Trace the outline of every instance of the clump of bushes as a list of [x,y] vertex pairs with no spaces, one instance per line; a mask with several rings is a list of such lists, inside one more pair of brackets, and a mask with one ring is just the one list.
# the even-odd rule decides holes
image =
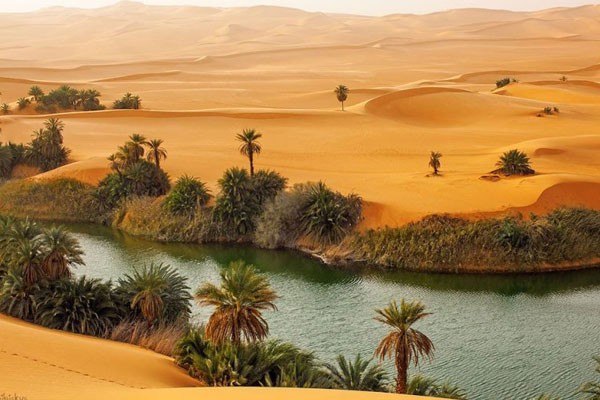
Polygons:
[[600,211],[574,208],[562,208],[543,216],[532,215],[529,220],[517,217],[471,221],[443,216],[432,216],[402,227],[368,231],[352,237],[348,246],[358,260],[391,268],[404,270],[461,272],[518,271],[524,270],[531,271],[550,269],[552,265],[567,263],[584,263],[600,256]]
[[128,92],[120,99],[114,101],[113,105],[113,109],[134,109],[136,110],[141,108],[141,99],[138,95],[134,95]]
[[258,219],[254,242],[262,247],[274,249],[293,246],[298,239],[305,236],[322,245],[329,245],[338,243],[360,222],[362,207],[362,202],[359,196],[352,194],[345,196],[328,188],[323,182],[295,185],[290,192],[282,192],[266,204],[264,212]]
[[502,79],[496,81],[496,88],[498,89],[506,86],[512,83],[517,83],[518,81],[518,80],[508,77],[506,77]]
[[101,97],[101,93],[94,89],[84,89],[78,90],[67,85],[63,85],[56,89],[51,90],[47,95],[39,86],[32,86],[28,92],[29,98],[26,99],[30,102],[27,105],[31,103],[31,98],[36,104],[36,112],[41,113],[55,113],[64,110],[75,110],[91,111],[102,110],[106,108],[104,105],[100,104],[99,97]]
[[[160,159],[166,157],[166,151],[160,147],[154,147],[143,135],[133,134],[128,142],[119,148],[118,152],[107,158],[111,163],[111,168],[114,172],[106,176],[99,184],[96,193],[96,198],[104,210],[111,210],[118,206],[125,198],[144,196],[157,197],[166,194],[170,188],[169,176],[159,166]],[[152,161],[147,161],[144,157],[147,145],[150,149],[147,158]]]

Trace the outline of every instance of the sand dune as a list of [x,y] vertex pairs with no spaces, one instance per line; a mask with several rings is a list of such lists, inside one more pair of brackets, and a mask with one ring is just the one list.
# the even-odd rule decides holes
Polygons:
[[[275,169],[290,178],[290,183],[321,180],[342,191],[360,193],[368,203],[364,227],[400,224],[433,213],[483,213],[535,205],[548,189],[578,192],[579,185],[594,185],[600,176],[596,131],[600,120],[600,67],[596,56],[600,50],[599,6],[560,8],[527,13],[469,9],[422,15],[395,15],[375,17],[314,13],[279,7],[254,7],[235,9],[147,6],[133,2],[125,2],[96,10],[53,8],[34,13],[0,14],[0,31],[5,39],[0,68],[0,101],[12,104],[12,114],[0,117],[2,141],[27,141],[47,116],[20,115],[15,102],[36,82],[46,91],[63,84],[99,90],[106,105],[130,91],[141,96],[144,110],[64,113],[57,115],[66,122],[65,142],[73,151],[73,163],[41,177],[69,176],[94,184],[108,171],[105,158],[133,132],[164,139],[170,156],[163,164],[173,179],[185,172],[200,177],[215,193],[221,172],[232,165],[246,166],[233,136],[243,128],[254,128],[263,133],[263,150],[256,167]],[[516,147],[527,151],[539,176],[489,182],[478,178],[494,169],[500,152]],[[443,153],[441,178],[428,178],[428,154],[432,149]],[[338,83],[352,89],[344,113],[332,91]],[[496,80],[509,76],[521,81],[496,91]],[[546,105],[560,107],[560,115],[536,117]]]
[[172,359],[135,346],[47,329],[0,315],[0,362],[1,390],[6,394],[24,396],[29,400],[78,400],[83,398],[92,400],[109,398],[117,400],[156,399],[162,400],[211,398],[245,400],[285,398],[303,400],[307,398],[320,400],[367,399],[377,400],[396,399],[414,400],[418,397],[321,390],[250,388],[200,388],[199,382],[187,376],[184,370],[178,368]]

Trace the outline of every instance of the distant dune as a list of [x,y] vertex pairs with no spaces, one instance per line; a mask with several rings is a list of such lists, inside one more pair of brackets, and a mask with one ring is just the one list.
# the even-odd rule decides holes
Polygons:
[[[206,181],[213,191],[224,168],[247,165],[239,154],[233,135],[247,127],[263,132],[263,152],[257,160],[257,167],[278,170],[294,183],[323,180],[340,191],[360,193],[367,203],[363,228],[398,225],[434,213],[477,215],[515,210],[542,211],[560,205],[582,205],[600,209],[594,198],[600,178],[599,142],[600,110],[600,6],[561,8],[525,13],[467,8],[426,15],[393,15],[377,17],[316,13],[280,7],[216,8],[149,6],[133,2],[125,2],[95,10],[51,8],[32,13],[0,14],[0,31],[4,37],[0,62],[0,100],[16,108],[16,102],[35,83],[48,90],[63,84],[100,90],[105,105],[129,91],[142,96],[143,111],[112,111],[59,114],[66,124],[65,142],[72,150],[73,163],[38,178],[69,176],[95,185],[109,171],[105,158],[133,132],[164,139],[170,156],[163,164],[173,179],[185,172]],[[538,176],[491,181],[479,178],[494,169],[499,153],[516,147],[528,152]],[[1,141],[28,141],[33,130],[39,128],[46,116],[13,114],[2,116]],[[432,149],[443,153],[441,177],[428,178],[428,154]],[[351,93],[343,113],[332,91],[340,82],[350,87]],[[496,81],[507,76],[520,81],[497,90]],[[544,107],[557,107],[560,114],[542,115]]]

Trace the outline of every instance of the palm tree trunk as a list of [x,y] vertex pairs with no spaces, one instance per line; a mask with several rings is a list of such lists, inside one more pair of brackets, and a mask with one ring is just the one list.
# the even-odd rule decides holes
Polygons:
[[396,384],[396,394],[406,394],[407,390],[407,372],[408,366],[405,359],[399,355],[396,360],[397,375]]
[[254,176],[254,171],[253,156],[253,152],[251,152],[249,153],[250,171],[250,175],[253,176]]
[[342,111],[346,111],[344,109],[344,101],[341,102],[342,106]]
[[159,156],[156,152],[155,155],[155,163],[158,169],[160,169],[160,163]]

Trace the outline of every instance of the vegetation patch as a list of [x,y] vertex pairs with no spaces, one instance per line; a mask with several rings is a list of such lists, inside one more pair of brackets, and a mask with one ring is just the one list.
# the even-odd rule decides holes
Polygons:
[[516,272],[561,269],[561,265],[572,265],[593,264],[600,256],[600,211],[563,207],[543,216],[531,215],[530,219],[515,217],[471,221],[445,216],[430,216],[421,221],[397,228],[389,228],[354,234],[346,244],[356,260],[393,269],[421,271],[466,272]]

